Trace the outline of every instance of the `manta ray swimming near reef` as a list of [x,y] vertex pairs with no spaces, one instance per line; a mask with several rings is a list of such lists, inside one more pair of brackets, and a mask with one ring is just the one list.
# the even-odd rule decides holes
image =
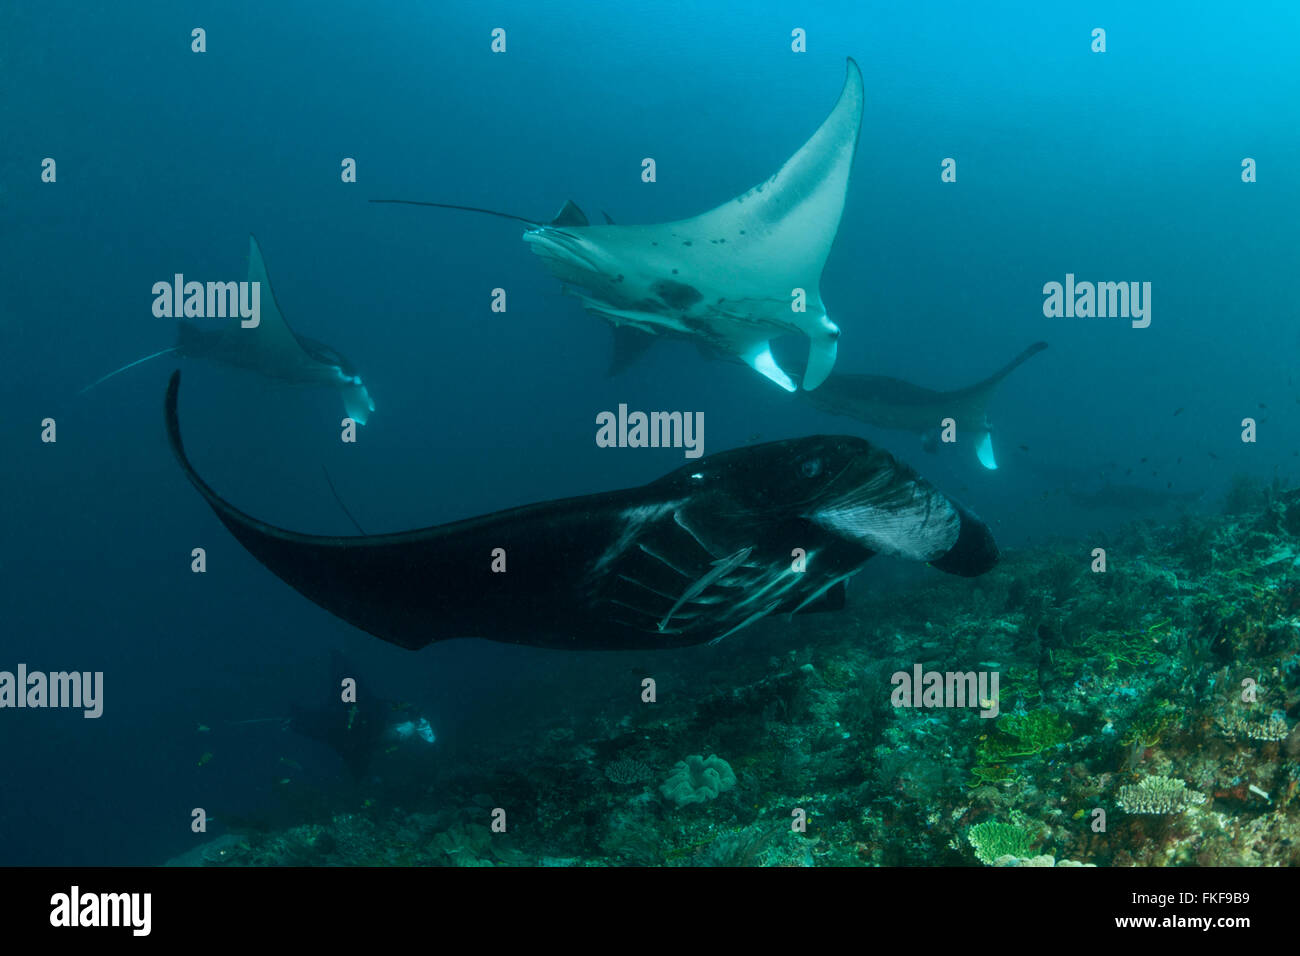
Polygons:
[[239,321],[229,321],[217,328],[205,329],[183,320],[179,320],[176,344],[122,366],[82,389],[84,393],[122,372],[163,355],[174,354],[180,357],[204,360],[247,370],[290,385],[334,388],[340,392],[346,415],[364,426],[375,406],[359,374],[350,362],[338,352],[324,343],[298,334],[289,326],[280,309],[256,238],[250,234],[248,280],[267,293],[262,299],[259,320],[255,327],[243,327]]
[[896,378],[874,375],[836,374],[815,392],[801,393],[808,402],[828,413],[845,416],[881,428],[913,431],[928,439],[936,433],[945,419],[953,419],[959,440],[969,434],[979,462],[987,469],[997,469],[986,409],[997,386],[1021,364],[1048,346],[1045,342],[1037,342],[1027,348],[1000,370],[977,384],[950,391],[937,391]]
[[705,457],[640,487],[534,504],[438,526],[398,533],[344,537],[299,534],[250,517],[217,494],[195,471],[184,450],[177,409],[181,373],[175,372],[166,393],[165,418],[169,443],[183,471],[230,532],[259,562],[314,603],[374,636],[409,649],[452,638],[469,637],[563,649],[651,649],[717,642],[772,614],[839,608],[844,602],[843,585],[877,553],[899,555],[963,577],[983,574],[996,563],[999,554],[989,528],[971,512],[943,495],[906,465],[858,437],[818,436],[750,446]]
[[789,392],[797,385],[773,357],[769,340],[782,334],[801,333],[810,341],[802,387],[816,389],[835,365],[840,329],[829,317],[820,295],[820,278],[840,223],[862,119],[865,86],[858,66],[850,57],[838,102],[820,127],[772,177],[725,204],[685,220],[645,225],[592,224],[571,200],[552,221],[544,223],[476,207],[402,200],[372,200],[488,213],[528,224],[523,239],[589,312],[609,321],[616,328],[616,364],[626,364],[629,354],[646,348],[659,333],[688,338],[712,351],[737,358]]
[[[287,729],[325,744],[340,757],[355,778],[363,777],[377,755],[407,743],[430,745],[436,740],[428,720],[407,705],[388,700],[372,692],[368,681],[357,677],[356,667],[340,652],[333,648],[330,657],[330,676],[322,704],[309,707],[291,705],[291,716],[283,721]],[[348,678],[355,683],[355,701],[347,704],[340,699],[340,688]]]

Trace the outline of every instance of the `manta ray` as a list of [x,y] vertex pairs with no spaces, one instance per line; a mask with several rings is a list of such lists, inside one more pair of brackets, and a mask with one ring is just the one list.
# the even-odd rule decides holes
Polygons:
[[[523,239],[588,311],[619,329],[687,337],[717,353],[738,358],[789,392],[796,384],[774,359],[768,342],[775,336],[800,332],[810,340],[802,387],[817,389],[834,366],[840,329],[829,317],[820,295],[820,279],[842,215],[863,112],[864,90],[861,71],[850,57],[840,98],[824,122],[772,177],[729,202],[686,220],[644,225],[594,224],[569,200],[555,219],[544,223],[475,207],[402,200],[370,200],[482,212],[527,223]],[[640,345],[622,346],[635,351],[654,341],[644,337]]]
[[936,433],[944,419],[952,418],[956,424],[958,440],[964,435],[971,436],[978,460],[987,469],[997,469],[986,409],[997,385],[1022,363],[1048,346],[1045,342],[1037,342],[1027,348],[998,372],[977,384],[951,391],[938,391],[886,376],[843,374],[832,376],[817,392],[805,394],[807,400],[823,411],[852,418],[881,428],[913,431],[927,437]]
[[[291,705],[291,716],[283,722],[287,729],[325,744],[341,758],[354,777],[363,777],[378,754],[408,740],[433,744],[434,736],[428,721],[407,705],[388,700],[373,693],[367,681],[357,677],[357,670],[340,651],[332,649],[330,664],[330,676],[323,702],[319,706],[305,707]],[[343,704],[340,693],[341,683],[348,678],[356,681],[356,701]]]
[[561,649],[656,649],[719,641],[772,614],[842,608],[845,582],[878,553],[900,555],[956,575],[973,576],[989,571],[999,557],[991,532],[972,512],[947,498],[906,465],[858,437],[817,436],[746,447],[705,457],[641,487],[533,504],[438,526],[398,533],[342,537],[301,534],[248,516],[216,493],[194,470],[183,447],[177,409],[181,373],[175,372],[166,391],[165,420],[170,446],[184,473],[239,543],[269,570],[322,608],[378,638],[416,650],[436,641],[467,637]]
[[172,354],[187,358],[206,360],[255,372],[266,377],[297,386],[332,387],[341,393],[346,415],[364,426],[375,406],[359,374],[351,363],[334,349],[316,340],[298,334],[288,325],[279,306],[256,238],[250,234],[248,281],[259,283],[262,292],[259,324],[245,329],[238,320],[227,320],[220,328],[204,329],[184,320],[179,320],[176,344],[118,368],[82,389],[84,393],[120,373],[157,357]]

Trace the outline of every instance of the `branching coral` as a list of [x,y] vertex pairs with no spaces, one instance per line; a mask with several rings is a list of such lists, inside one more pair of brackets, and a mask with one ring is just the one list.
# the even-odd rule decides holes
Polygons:
[[1023,828],[1010,824],[988,821],[971,827],[967,834],[967,839],[981,863],[992,866],[1000,858],[1008,855],[1019,858],[1028,857],[1033,840],[1033,834]]
[[1136,814],[1170,814],[1183,812],[1192,806],[1204,803],[1206,799],[1205,794],[1188,789],[1184,780],[1160,776],[1148,776],[1135,785],[1127,785],[1120,788],[1118,803],[1126,812]]

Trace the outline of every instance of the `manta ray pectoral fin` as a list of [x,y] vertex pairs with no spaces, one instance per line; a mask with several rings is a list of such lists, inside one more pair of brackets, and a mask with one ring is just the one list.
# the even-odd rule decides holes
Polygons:
[[738,353],[740,358],[751,367],[790,393],[798,389],[795,384],[785,372],[780,368],[772,354],[769,341],[762,340],[744,351]]
[[835,365],[837,354],[837,347],[840,329],[826,317],[822,318],[822,329],[810,336],[808,358],[802,381],[803,389],[814,390],[826,380]]
[[[860,128],[865,96],[862,75],[853,59],[848,59],[843,89],[835,106],[818,129],[772,177],[742,195],[696,217],[662,227],[667,234],[660,243],[673,242],[681,234],[712,250],[708,264],[700,264],[695,272],[708,299],[713,292],[730,300],[772,303],[789,301],[793,290],[802,290],[807,311],[792,314],[787,308],[754,310],[762,315],[741,315],[738,326],[757,319],[776,322],[790,330],[805,333],[812,342],[803,387],[814,390],[830,373],[835,361],[837,328],[826,316],[820,300],[820,281],[841,220]],[[764,342],[739,354],[752,367],[790,392],[796,390],[788,375],[778,368]]]
[[976,451],[977,457],[984,468],[995,471],[998,467],[995,457],[990,432],[985,426],[977,436]]
[[242,352],[255,359],[251,364],[273,375],[276,371],[295,367],[312,360],[285,319],[277,301],[259,244],[254,235],[249,234],[248,282],[258,284],[260,311],[257,326],[244,327],[239,321],[230,323],[220,334],[223,342],[231,342],[231,353]]

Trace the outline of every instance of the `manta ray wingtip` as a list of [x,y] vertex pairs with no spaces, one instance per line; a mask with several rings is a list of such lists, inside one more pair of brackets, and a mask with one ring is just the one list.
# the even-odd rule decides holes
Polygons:
[[847,86],[851,84],[860,89],[864,85],[862,73],[860,66],[851,55],[846,58],[846,72],[845,85]]

